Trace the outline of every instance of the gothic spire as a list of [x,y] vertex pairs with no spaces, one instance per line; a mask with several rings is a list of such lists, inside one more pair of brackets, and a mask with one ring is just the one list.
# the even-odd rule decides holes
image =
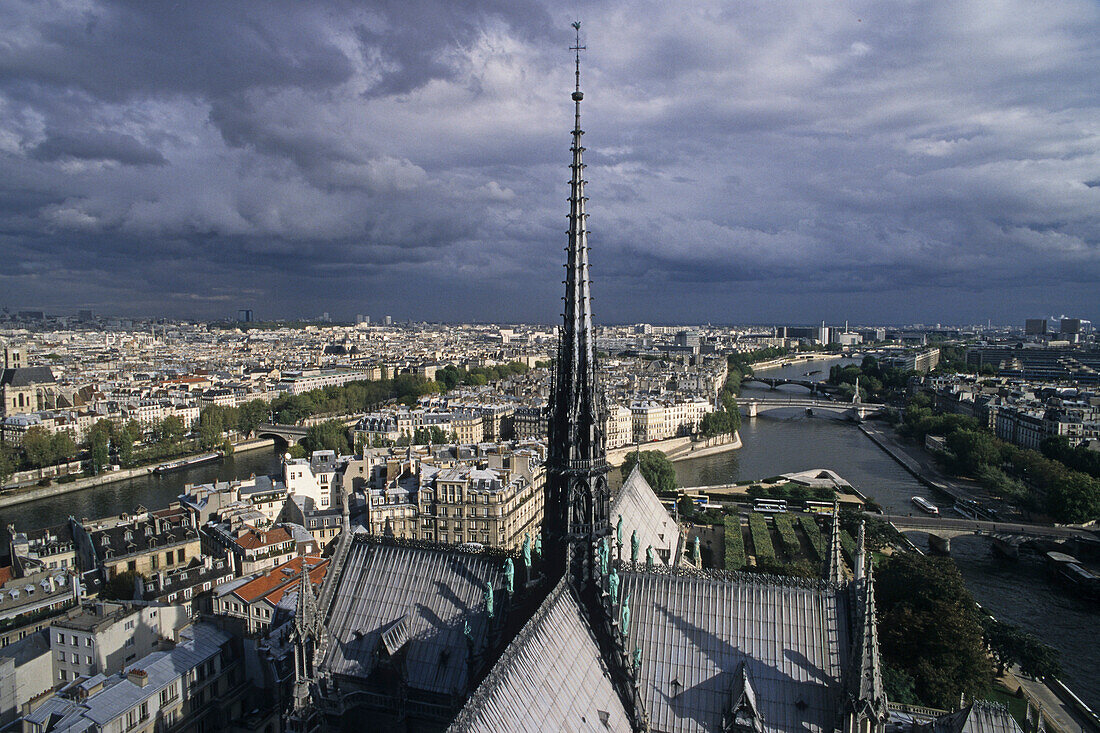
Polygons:
[[887,702],[880,664],[879,647],[877,639],[877,619],[874,595],[873,564],[868,563],[863,578],[858,584],[859,602],[861,607],[855,645],[852,650],[848,683],[848,705],[846,733],[856,733],[863,732],[880,733],[884,728],[887,715]]
[[829,553],[826,563],[824,576],[825,580],[839,584],[844,581],[842,549],[840,538],[839,505],[838,499],[834,498],[832,525]]
[[857,543],[857,555],[854,570],[854,577],[857,581],[863,578],[867,560],[866,535],[866,525],[865,521],[861,520],[859,528]]
[[571,96],[575,109],[575,121],[572,133],[572,155],[567,238],[564,308],[554,378],[549,435],[547,498],[545,530],[548,562],[560,564],[568,562],[575,580],[592,580],[591,555],[597,539],[608,533],[609,494],[606,481],[605,405],[596,380],[595,340],[592,325],[584,170],[580,111],[583,94],[580,87],[580,50],[579,23],[573,23],[577,43],[570,49],[575,52],[576,84]]

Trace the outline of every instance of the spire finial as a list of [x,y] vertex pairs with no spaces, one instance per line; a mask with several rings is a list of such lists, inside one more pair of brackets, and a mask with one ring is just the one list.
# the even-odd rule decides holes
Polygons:
[[580,42],[580,29],[581,25],[580,21],[575,21],[571,24],[575,31],[575,45],[569,49],[575,51],[576,84],[575,91],[572,96],[572,100],[579,103],[583,98],[583,94],[580,89],[580,51],[586,50],[586,46],[582,46]]

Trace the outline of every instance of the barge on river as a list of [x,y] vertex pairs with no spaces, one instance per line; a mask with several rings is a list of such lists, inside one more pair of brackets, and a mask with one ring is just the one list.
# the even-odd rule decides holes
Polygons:
[[223,453],[219,451],[203,454],[158,465],[153,469],[153,473],[158,475],[199,465],[220,460],[222,459]]

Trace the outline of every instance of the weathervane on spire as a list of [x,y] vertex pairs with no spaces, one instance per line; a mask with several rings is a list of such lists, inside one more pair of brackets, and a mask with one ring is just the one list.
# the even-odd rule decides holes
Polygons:
[[576,89],[571,98],[578,103],[583,98],[583,94],[580,90],[580,51],[586,50],[586,46],[580,45],[580,38],[579,34],[581,25],[580,21],[575,21],[570,25],[575,29],[576,37],[575,45],[569,49],[575,51],[576,77]]

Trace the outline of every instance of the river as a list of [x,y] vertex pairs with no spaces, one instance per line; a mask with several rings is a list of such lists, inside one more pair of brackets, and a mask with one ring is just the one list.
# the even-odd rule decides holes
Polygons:
[[162,508],[178,498],[186,484],[203,483],[248,476],[281,473],[281,454],[272,447],[252,450],[226,457],[219,463],[206,464],[158,476],[148,475],[0,508],[0,538],[3,542],[1,554],[7,555],[9,537],[7,528],[10,523],[22,530],[36,529],[62,523],[70,516],[78,518],[98,518],[132,511],[140,505],[150,509]]
[[[721,484],[815,468],[831,468],[888,511],[908,513],[912,495],[924,495],[944,507],[950,505],[935,497],[851,424],[823,417],[807,417],[802,409],[791,409],[745,420],[741,431],[742,449],[674,464],[682,486]],[[971,592],[982,605],[999,618],[1025,628],[1062,652],[1063,680],[1089,705],[1100,709],[1100,669],[1094,663],[1098,656],[1093,629],[1100,617],[1097,607],[1079,601],[1049,582],[1039,559],[1026,556],[1014,564],[992,558],[987,539],[958,537],[952,541],[952,553]],[[0,509],[0,528],[6,545],[6,526],[12,522],[25,530],[63,522],[66,516],[97,517],[131,511],[139,505],[152,508],[165,506],[180,494],[185,484],[280,472],[280,454],[270,448],[235,455],[218,464],[202,466],[160,477],[148,476]],[[835,358],[766,371],[768,377],[824,379],[830,366],[843,360]],[[747,385],[742,396],[775,396],[777,392]],[[777,391],[805,394],[806,389],[792,385]],[[806,376],[806,372],[821,369],[819,374]]]
[[[933,495],[853,425],[838,420],[806,416],[803,409],[772,411],[763,416],[744,420],[740,434],[744,445],[740,450],[674,463],[680,484],[687,486],[728,483],[814,468],[832,468],[864,494],[875,499],[886,511],[912,512],[911,497],[918,494],[934,501],[950,516],[949,503]],[[974,598],[995,617],[1029,631],[1061,652],[1062,680],[1093,709],[1100,709],[1100,649],[1093,630],[1100,619],[1100,606],[1077,598],[1049,579],[1041,557],[1024,553],[1016,563],[993,556],[988,539],[977,537],[952,538],[951,554]],[[843,360],[832,359],[760,372],[770,377],[797,379],[826,379],[829,367]],[[742,391],[742,398],[774,396],[778,393],[807,394],[807,390],[797,386],[784,386],[775,391],[749,385]],[[927,548],[925,535],[916,532],[912,539]],[[808,376],[804,372],[821,369],[820,374]]]

